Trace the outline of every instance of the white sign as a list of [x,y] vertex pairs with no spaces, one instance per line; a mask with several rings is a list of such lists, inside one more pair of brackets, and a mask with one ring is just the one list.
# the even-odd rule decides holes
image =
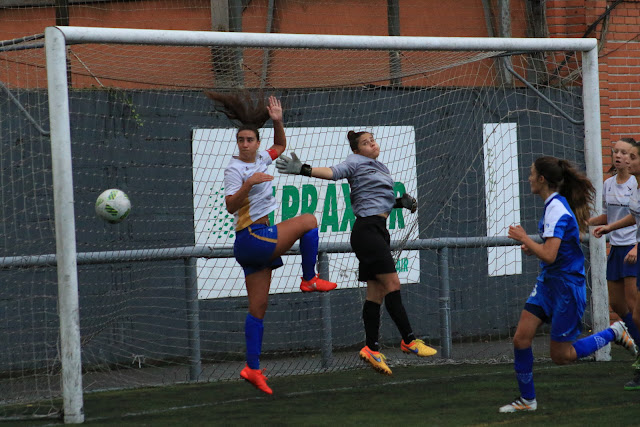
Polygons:
[[[388,167],[394,180],[397,195],[406,192],[417,197],[415,134],[412,126],[381,126],[365,128],[325,127],[286,128],[287,146],[285,156],[295,152],[302,161],[316,167],[328,167],[342,162],[351,152],[346,136],[349,130],[366,130],[373,133],[381,148],[379,160]],[[233,215],[226,211],[224,200],[224,170],[233,154],[238,154],[235,139],[236,129],[194,129],[192,143],[195,244],[216,247],[232,247],[234,242]],[[273,164],[268,172],[274,175],[273,187],[278,206],[270,218],[274,224],[303,213],[313,213],[318,220],[320,242],[349,243],[351,231],[355,218],[350,206],[350,189],[346,180],[330,181],[307,177],[278,174]],[[199,298],[204,299],[246,295],[243,270],[233,258],[223,259],[197,259]],[[361,286],[357,279],[358,261],[353,253],[329,254],[330,280],[338,282],[338,289]],[[282,258],[285,265],[274,271],[271,289],[271,293],[299,292],[301,269],[299,256],[287,256]],[[408,226],[417,222],[417,214],[411,214],[406,210],[397,209],[392,211],[387,221],[392,241],[418,238],[418,226]],[[403,251],[397,265],[398,273],[402,283],[415,283],[419,281],[419,251]],[[273,129],[265,128],[260,131],[261,151],[270,148],[273,143]]]
[[[487,236],[507,236],[509,225],[520,224],[520,200],[517,143],[517,123],[485,123],[483,127],[483,142],[485,185],[485,198],[487,217]],[[522,256],[520,247],[515,247],[491,247],[487,248],[488,262],[488,276],[498,276],[522,274]]]

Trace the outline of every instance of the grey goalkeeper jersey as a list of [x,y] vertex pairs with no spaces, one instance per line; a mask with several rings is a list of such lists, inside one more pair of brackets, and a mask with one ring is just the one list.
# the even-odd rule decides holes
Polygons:
[[365,217],[383,213],[390,213],[395,203],[394,182],[387,167],[382,162],[357,154],[350,154],[342,163],[330,167],[333,173],[333,180],[335,181],[346,178],[350,185],[350,198],[353,212],[358,217]]

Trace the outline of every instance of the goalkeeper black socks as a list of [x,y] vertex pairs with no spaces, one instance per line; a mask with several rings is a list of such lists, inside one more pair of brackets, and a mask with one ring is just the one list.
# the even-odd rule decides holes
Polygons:
[[373,351],[379,351],[379,345],[378,341],[379,337],[380,319],[380,313],[381,305],[372,301],[366,300],[363,306],[363,314],[362,314],[364,323],[366,340],[366,346]]
[[399,290],[388,293],[385,297],[385,306],[390,316],[396,325],[402,337],[405,344],[410,344],[415,338],[406,311],[402,302],[400,290]]

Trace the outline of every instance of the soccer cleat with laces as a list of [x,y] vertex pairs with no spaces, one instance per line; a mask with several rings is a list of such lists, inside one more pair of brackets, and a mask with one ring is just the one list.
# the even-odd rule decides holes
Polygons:
[[386,361],[386,357],[381,353],[377,351],[372,351],[367,345],[361,349],[359,355],[362,360],[366,361],[371,364],[374,369],[386,375],[392,375],[391,369],[387,366]]
[[320,278],[319,278],[318,274],[308,281],[303,278],[301,283],[300,288],[302,292],[312,292],[316,291],[321,292],[325,292],[330,291],[336,288],[337,284]]
[[244,379],[250,383],[259,390],[269,395],[273,394],[272,390],[266,383],[266,378],[263,374],[263,370],[257,369],[252,369],[245,365],[245,368],[241,371],[240,376]]
[[433,348],[426,345],[423,340],[415,339],[409,344],[405,344],[404,340],[401,341],[401,350],[406,353],[414,354],[420,357],[425,357],[432,356],[437,354],[437,350]]
[[625,324],[621,321],[617,321],[610,325],[610,328],[614,331],[615,335],[615,342],[623,347],[629,351],[632,355],[637,356],[638,354],[638,350],[635,343],[633,339],[630,335]]
[[525,411],[535,411],[537,408],[537,403],[536,399],[529,400],[519,397],[509,404],[503,406],[499,408],[499,413],[509,413]]

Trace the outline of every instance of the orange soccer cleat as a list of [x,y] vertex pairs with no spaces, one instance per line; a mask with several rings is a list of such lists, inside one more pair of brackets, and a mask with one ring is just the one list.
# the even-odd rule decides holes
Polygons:
[[274,394],[272,390],[266,383],[266,378],[263,374],[263,370],[257,369],[252,369],[245,365],[245,368],[241,371],[240,376],[254,386],[259,390],[269,395]]
[[302,292],[315,292],[313,291],[324,292],[331,291],[337,287],[337,284],[320,278],[317,274],[315,277],[307,281],[302,278],[300,288]]
[[426,345],[423,340],[415,339],[409,344],[405,344],[403,339],[401,342],[401,350],[406,353],[414,354],[420,357],[428,357],[437,354],[437,350],[433,349],[433,348]]
[[386,358],[383,354],[378,351],[372,351],[367,345],[360,350],[359,355],[361,359],[371,364],[374,369],[379,372],[386,375],[393,375],[391,370],[386,363]]

